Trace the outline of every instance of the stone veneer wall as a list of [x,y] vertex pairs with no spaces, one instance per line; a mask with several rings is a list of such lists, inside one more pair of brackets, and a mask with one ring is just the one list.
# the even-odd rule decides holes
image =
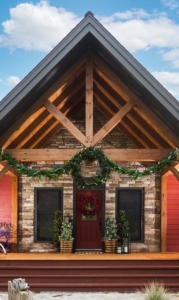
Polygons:
[[[124,175],[120,176],[119,174],[113,173],[110,178],[106,183],[105,197],[106,217],[115,217],[115,195],[117,187],[144,187],[145,190],[144,195],[144,243],[132,243],[132,251],[138,252],[147,251],[160,251],[160,176],[154,175],[146,176],[135,182],[132,178]],[[18,217],[19,221],[19,237],[18,252],[46,252],[54,251],[51,243],[34,243],[34,187],[63,187],[63,210],[64,216],[69,216],[73,217],[73,180],[65,174],[56,181],[46,179],[28,178],[24,176],[19,176],[19,213]],[[66,129],[62,128],[43,148],[82,148],[82,146]],[[104,148],[136,148],[122,133],[115,129],[113,129],[111,133],[107,135],[103,141],[96,146]],[[106,120],[100,112],[95,109],[94,112],[94,132],[97,132],[104,124]],[[50,168],[57,164],[62,164],[66,162],[60,161],[52,162],[39,162],[28,164],[32,167],[37,169]],[[77,115],[73,121],[76,126],[85,134],[84,125],[84,107]],[[139,170],[140,170],[150,165],[136,162],[134,163],[120,163],[120,165],[132,167]],[[83,166],[83,171],[88,176],[97,170],[95,164],[91,168]]]
[[[131,188],[136,187],[144,187],[144,243],[132,243],[131,248],[133,252],[160,252],[160,233],[161,235],[160,225],[161,221],[160,216],[160,175],[155,175],[145,176],[136,181],[131,177],[124,175],[120,176],[119,174],[113,173],[109,179],[106,184],[106,217],[115,217],[115,207],[116,187],[127,187]],[[127,166],[131,168],[135,167],[138,170],[140,170],[151,165],[149,164],[142,165],[138,163],[131,163],[121,164],[119,165]]]
[[[45,179],[32,178],[28,178],[22,175],[19,179],[19,212],[18,216],[19,220],[19,235],[18,252],[43,252],[54,251],[52,244],[48,243],[34,243],[34,211],[35,213],[34,204],[34,187],[63,187],[63,211],[64,217],[73,216],[73,181],[70,176],[64,175],[57,180],[57,181]],[[39,168],[50,168],[54,167],[54,163],[37,162],[36,164],[31,164],[31,167],[38,169]]]

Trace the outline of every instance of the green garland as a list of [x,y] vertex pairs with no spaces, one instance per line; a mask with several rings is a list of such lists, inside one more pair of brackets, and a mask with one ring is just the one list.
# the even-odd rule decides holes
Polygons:
[[[104,153],[101,149],[96,149],[92,146],[82,150],[75,155],[70,161],[62,166],[59,166],[52,169],[35,170],[29,167],[26,167],[11,156],[11,154],[3,151],[2,149],[0,152],[0,160],[7,161],[11,167],[16,169],[20,173],[29,177],[40,177],[44,176],[50,179],[57,180],[58,177],[64,174],[71,175],[76,184],[78,188],[93,188],[101,186],[106,183],[109,178],[111,173],[114,172],[131,176],[136,180],[143,176],[148,175],[162,171],[166,166],[170,166],[172,161],[179,159],[179,150],[177,149],[169,154],[168,156],[152,166],[142,171],[133,170],[131,169],[118,166],[118,164],[110,160]],[[83,177],[81,174],[81,161],[89,162],[94,160],[98,161],[100,169],[100,174],[92,177]]]

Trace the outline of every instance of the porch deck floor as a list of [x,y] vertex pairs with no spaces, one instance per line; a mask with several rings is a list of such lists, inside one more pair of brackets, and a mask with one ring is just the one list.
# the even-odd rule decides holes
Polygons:
[[78,254],[72,253],[72,254],[50,253],[38,252],[36,253],[7,253],[7,256],[0,252],[0,261],[5,260],[44,260],[48,261],[57,260],[135,260],[164,260],[168,261],[173,260],[179,260],[179,252],[161,253],[162,252],[154,253],[141,253],[119,254],[105,254],[107,253],[99,254]]

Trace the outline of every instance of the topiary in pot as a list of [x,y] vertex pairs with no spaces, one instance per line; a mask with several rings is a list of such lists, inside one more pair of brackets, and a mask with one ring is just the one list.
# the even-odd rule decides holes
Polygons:
[[117,227],[116,220],[112,219],[113,218],[108,218],[106,221],[105,233],[103,239],[105,246],[105,252],[108,253],[114,253],[116,251],[116,247],[118,238],[117,231]]
[[60,249],[60,244],[59,237],[61,233],[62,222],[63,220],[62,216],[62,212],[59,210],[57,210],[56,212],[55,210],[54,223],[53,229],[54,229],[53,233],[52,242],[56,251],[59,251]]
[[73,234],[73,226],[69,218],[65,218],[63,222],[62,221],[61,233],[59,237],[60,241],[60,252],[63,253],[70,253],[72,252],[73,244],[73,239],[74,241]]

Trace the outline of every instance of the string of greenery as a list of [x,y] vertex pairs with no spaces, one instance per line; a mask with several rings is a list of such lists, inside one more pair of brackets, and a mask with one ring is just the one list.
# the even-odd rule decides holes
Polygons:
[[[62,166],[58,166],[54,168],[50,169],[36,170],[30,167],[26,167],[24,164],[20,163],[15,159],[11,155],[11,154],[2,150],[0,152],[0,160],[4,161],[8,161],[8,163],[11,167],[16,169],[19,173],[27,176],[28,177],[41,177],[43,176],[53,180],[57,180],[59,176],[66,174],[71,176],[75,182],[78,188],[93,188],[101,186],[106,183],[109,178],[111,173],[114,172],[131,176],[136,180],[143,176],[161,172],[166,166],[170,166],[172,161],[179,160],[179,150],[177,149],[171,153],[166,157],[159,162],[148,168],[143,171],[139,171],[124,167],[119,166],[118,164],[112,161],[104,154],[103,150],[95,148],[91,146],[80,151],[67,163]],[[81,174],[81,162],[84,161],[88,163],[95,160],[99,161],[100,173],[95,176],[89,177],[83,177]]]

